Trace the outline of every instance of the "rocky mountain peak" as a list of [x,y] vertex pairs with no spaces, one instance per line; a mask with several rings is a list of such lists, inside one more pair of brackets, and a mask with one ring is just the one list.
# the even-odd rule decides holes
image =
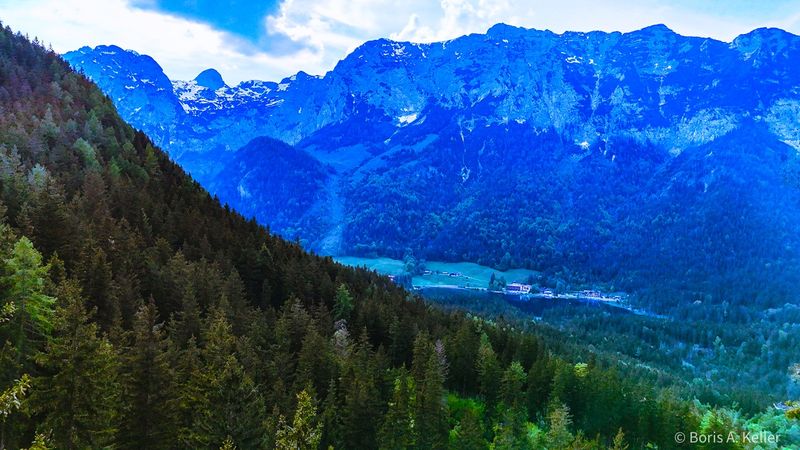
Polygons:
[[226,84],[223,79],[220,73],[217,70],[210,68],[201,72],[194,80],[198,85],[212,90],[216,90],[226,86]]

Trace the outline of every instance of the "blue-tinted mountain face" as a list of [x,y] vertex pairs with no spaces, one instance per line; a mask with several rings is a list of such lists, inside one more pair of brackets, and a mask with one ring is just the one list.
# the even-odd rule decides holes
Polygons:
[[113,46],[99,46],[92,49],[85,47],[70,53],[70,63],[92,79],[103,80],[103,91],[114,100],[120,111],[129,122],[148,131],[153,136],[157,136],[158,144],[163,145],[169,143],[177,125],[185,114],[179,100],[174,96],[172,83],[163,72],[158,63],[148,56],[125,50]]
[[197,76],[194,81],[198,86],[204,88],[214,91],[226,86],[226,85],[220,73],[214,69],[206,69]]
[[677,296],[700,301],[780,303],[790,299],[800,264],[798,176],[800,172],[800,38],[777,29],[758,29],[729,43],[677,35],[662,25],[628,33],[555,33],[497,25],[486,32],[441,43],[417,44],[379,40],[362,45],[322,78],[299,73],[278,83],[251,81],[228,87],[216,71],[205,71],[193,81],[169,81],[153,59],[113,47],[83,48],[64,57],[100,85],[115,101],[124,118],[148,133],[200,181],[232,206],[291,237],[300,236],[310,248],[329,253],[376,254],[399,257],[408,252],[431,259],[469,260],[498,266],[525,265],[572,281],[602,281],[656,296]]

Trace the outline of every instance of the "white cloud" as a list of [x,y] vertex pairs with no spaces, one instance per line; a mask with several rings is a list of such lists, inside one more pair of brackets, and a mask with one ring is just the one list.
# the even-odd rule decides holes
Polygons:
[[258,50],[243,40],[205,24],[166,14],[134,7],[124,0],[36,0],[26,2],[0,3],[0,16],[5,24],[32,37],[37,37],[46,44],[52,44],[54,50],[62,53],[86,45],[113,44],[149,55],[161,64],[168,76],[177,79],[191,79],[204,69],[210,67],[218,68],[229,83],[249,79],[279,79],[296,71],[297,67],[318,68],[322,56],[308,49],[301,49],[289,55],[274,55]]
[[656,23],[664,23],[681,34],[713,37],[728,41],[737,35],[761,26],[779,26],[796,33],[800,30],[800,8],[791,11],[772,9],[772,16],[759,18],[746,15],[716,14],[691,8],[692,2],[684,2],[684,6],[672,6],[657,0],[560,0],[556,3],[546,0],[404,0],[283,0],[275,14],[264,18],[267,39],[289,40],[294,43],[290,52],[272,53],[208,25],[153,10],[133,7],[130,0],[0,0],[0,16],[6,24],[52,44],[56,51],[63,52],[87,45],[114,44],[154,56],[171,78],[189,79],[206,67],[216,67],[229,83],[249,79],[277,80],[299,70],[322,75],[363,41],[384,37],[400,40],[427,42],[451,39],[467,33],[483,32],[497,22],[561,32],[568,30],[630,31]]

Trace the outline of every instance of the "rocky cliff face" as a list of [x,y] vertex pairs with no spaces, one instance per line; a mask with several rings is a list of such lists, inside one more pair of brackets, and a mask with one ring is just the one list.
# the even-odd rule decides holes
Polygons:
[[768,125],[782,139],[797,146],[800,138],[792,123],[798,100],[800,38],[778,29],[760,29],[739,37],[730,44],[709,39],[679,36],[661,24],[630,33],[554,33],[498,25],[483,34],[470,35],[443,43],[417,44],[379,40],[365,43],[322,78],[301,73],[278,82],[246,81],[230,88],[212,68],[191,81],[168,81],[160,67],[150,58],[108,45],[66,53],[65,58],[101,85],[122,108],[126,118],[157,135],[165,147],[178,158],[186,151],[236,150],[256,136],[268,136],[293,145],[329,125],[349,120],[363,108],[377,110],[386,123],[402,128],[424,118],[422,112],[430,106],[461,111],[465,117],[482,117],[498,123],[513,121],[544,129],[552,128],[577,143],[597,144],[608,134],[624,134],[679,152],[688,146],[705,143],[733,129],[742,117],[751,117]]
[[[169,81],[151,58],[111,47],[83,48],[64,57],[98,83],[113,99],[126,119],[151,134],[174,158],[227,203],[292,237],[301,236],[309,247],[322,251],[401,256],[408,251],[432,258],[465,259],[491,264],[522,264],[541,269],[560,267],[578,278],[624,281],[665,278],[658,265],[674,266],[670,277],[695,280],[693,286],[712,276],[717,256],[729,264],[795,259],[794,228],[800,225],[795,174],[800,140],[800,37],[775,29],[759,29],[728,42],[680,36],[661,24],[630,33],[555,33],[500,25],[483,34],[468,35],[448,42],[421,44],[380,40],[364,43],[322,78],[300,73],[279,82],[250,81],[229,87],[216,71],[205,71],[193,81]],[[265,200],[282,185],[278,197],[288,193],[302,197],[283,209],[280,202]],[[258,136],[288,143],[286,148],[270,140],[246,145]],[[730,256],[732,241],[744,245]],[[759,235],[770,235],[754,249]]]
[[163,72],[162,68],[151,57],[111,45],[92,48],[87,47],[68,53],[65,57],[73,67],[77,68],[92,80],[103,80],[102,89],[114,102],[124,119],[147,132],[157,144],[165,148],[169,147],[176,129],[183,119],[184,113],[180,103],[174,92],[172,83]]

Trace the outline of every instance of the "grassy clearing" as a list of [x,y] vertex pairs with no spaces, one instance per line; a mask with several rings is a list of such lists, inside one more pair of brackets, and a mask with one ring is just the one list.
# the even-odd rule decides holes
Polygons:
[[[425,266],[432,274],[415,276],[412,281],[413,285],[423,287],[455,285],[463,287],[477,287],[486,288],[493,272],[497,278],[502,277],[508,282],[526,282],[531,275],[536,279],[539,274],[535,271],[524,269],[514,269],[503,271],[469,262],[448,262],[428,261]],[[385,275],[400,275],[404,273],[404,265],[403,261],[387,258],[366,258],[347,256],[333,258],[338,262],[349,266],[364,267]],[[451,276],[454,272],[457,276]]]

